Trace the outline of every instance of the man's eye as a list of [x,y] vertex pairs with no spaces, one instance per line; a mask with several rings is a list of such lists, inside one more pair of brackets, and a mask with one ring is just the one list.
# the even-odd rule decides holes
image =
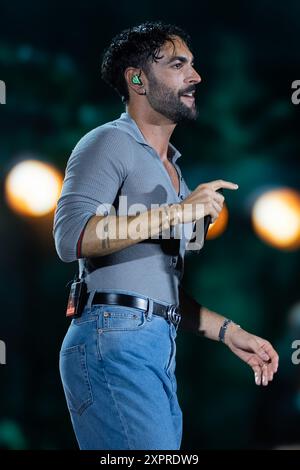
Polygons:
[[181,63],[177,63],[172,66],[177,69],[178,69],[183,65]]

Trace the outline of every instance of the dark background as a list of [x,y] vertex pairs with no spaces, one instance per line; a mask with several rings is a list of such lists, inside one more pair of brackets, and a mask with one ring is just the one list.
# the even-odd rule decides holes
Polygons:
[[[299,367],[291,363],[292,341],[300,338],[299,251],[281,251],[266,244],[257,237],[251,225],[250,201],[255,191],[264,186],[288,186],[299,190],[299,108],[291,103],[291,82],[300,78],[299,61],[299,32],[300,4],[296,1],[222,1],[108,2],[88,0],[76,3],[68,1],[20,2],[12,0],[0,5],[0,77],[7,85],[7,104],[0,107],[0,150],[2,195],[5,177],[12,166],[26,154],[53,164],[63,172],[72,148],[83,134],[102,123],[117,118],[123,110],[121,100],[100,79],[101,54],[114,35],[124,28],[144,21],[160,19],[184,27],[192,35],[196,60],[195,65],[202,78],[198,93],[199,118],[196,123],[176,129],[172,141],[182,153],[180,164],[187,183],[192,189],[202,182],[221,178],[239,183],[239,192],[228,194],[226,200],[230,213],[229,225],[225,233],[215,240],[208,240],[199,255],[186,256],[185,288],[204,305],[235,320],[246,329],[269,339],[280,354],[279,372],[271,385],[266,388],[255,386],[252,371],[222,345],[187,333],[180,333],[177,342],[177,364],[178,394],[184,415],[183,449],[246,448],[273,448],[279,445],[299,444],[300,394]],[[64,315],[68,291],[65,286],[77,269],[76,263],[64,264],[57,258],[51,233],[53,215],[37,218],[24,218],[12,212],[2,196],[0,216],[1,308],[0,337],[7,345],[7,365],[0,365],[0,447],[15,449],[75,449],[76,445],[58,373],[58,356],[60,345],[68,325]]]

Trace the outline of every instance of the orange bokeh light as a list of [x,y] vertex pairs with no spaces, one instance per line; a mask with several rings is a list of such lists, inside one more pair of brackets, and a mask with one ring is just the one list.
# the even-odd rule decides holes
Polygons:
[[225,230],[228,224],[229,214],[228,210],[224,202],[221,212],[220,212],[218,217],[214,223],[210,225],[207,234],[207,239],[213,239],[219,237]]
[[62,176],[55,168],[48,164],[35,160],[25,160],[12,168],[7,177],[5,183],[5,195],[7,202],[11,209],[20,214],[27,216],[32,216],[37,217],[45,215],[50,212],[55,208],[62,186]]
[[300,195],[298,191],[287,188],[279,188],[281,189],[272,190],[265,193],[257,199],[253,207],[252,218],[252,223],[255,231],[262,240],[271,245],[277,248],[287,250],[294,250],[300,247]]

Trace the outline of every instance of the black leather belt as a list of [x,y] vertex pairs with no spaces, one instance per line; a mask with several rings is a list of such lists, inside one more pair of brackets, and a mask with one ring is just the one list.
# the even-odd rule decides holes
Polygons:
[[[107,304],[124,306],[136,308],[141,309],[147,312],[149,303],[148,299],[141,298],[137,296],[126,294],[118,293],[114,293],[96,292],[93,297],[92,304]],[[157,302],[153,301],[153,310],[152,312],[154,315],[158,315],[175,324],[178,325],[181,319],[181,315],[178,306],[174,304],[168,305],[167,306]]]

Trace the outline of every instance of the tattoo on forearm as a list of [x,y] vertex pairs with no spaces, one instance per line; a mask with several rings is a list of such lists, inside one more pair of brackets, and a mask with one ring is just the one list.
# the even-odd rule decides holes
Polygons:
[[105,249],[110,248],[109,230],[109,223],[110,222],[106,221],[103,227],[103,234],[104,236],[102,240],[102,249]]
[[105,249],[110,248],[110,243],[109,238],[104,238],[102,241],[102,249]]

